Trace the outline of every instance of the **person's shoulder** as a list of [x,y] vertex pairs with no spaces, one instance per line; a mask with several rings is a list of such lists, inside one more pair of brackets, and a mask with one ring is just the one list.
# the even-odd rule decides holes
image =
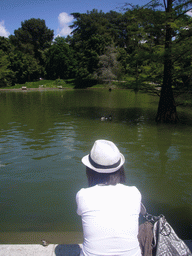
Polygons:
[[76,197],[82,195],[86,189],[87,188],[82,188],[76,193]]
[[89,195],[91,192],[92,194],[92,192],[95,188],[95,186],[93,187],[82,188],[77,192],[76,197],[84,196],[85,195]]
[[94,200],[94,198],[97,198],[99,193],[100,195],[101,193],[101,191],[98,191],[96,186],[92,186],[94,187],[83,188],[78,191],[76,195],[76,202],[78,202],[82,204],[82,202],[90,202]]
[[136,186],[130,186],[123,184],[117,184],[119,188],[120,189],[131,193],[135,193],[140,194],[140,192]]

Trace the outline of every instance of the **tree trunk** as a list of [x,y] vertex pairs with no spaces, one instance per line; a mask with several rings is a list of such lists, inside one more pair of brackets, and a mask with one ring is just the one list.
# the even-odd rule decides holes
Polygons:
[[[166,26],[165,51],[164,60],[164,72],[163,83],[161,91],[160,99],[156,118],[156,122],[167,123],[174,123],[178,122],[178,118],[173,94],[172,85],[172,64],[171,47],[172,33],[172,29],[171,27],[168,23]],[[167,0],[167,4],[166,11],[167,15],[171,16],[172,8],[172,0]]]

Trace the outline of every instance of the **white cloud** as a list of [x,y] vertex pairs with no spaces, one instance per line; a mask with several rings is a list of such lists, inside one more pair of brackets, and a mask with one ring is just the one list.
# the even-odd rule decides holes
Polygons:
[[58,21],[59,19],[60,26],[63,26],[73,21],[73,16],[68,14],[64,12],[63,12],[59,14]]
[[3,19],[0,23],[0,36],[4,37],[8,37],[10,34],[6,29],[4,24],[4,20]]
[[192,10],[191,10],[186,13],[186,14],[192,17]]
[[57,36],[66,36],[70,34],[72,30],[69,26],[70,24],[73,20],[73,16],[66,13],[67,12],[64,12],[60,13],[58,17],[59,27]]

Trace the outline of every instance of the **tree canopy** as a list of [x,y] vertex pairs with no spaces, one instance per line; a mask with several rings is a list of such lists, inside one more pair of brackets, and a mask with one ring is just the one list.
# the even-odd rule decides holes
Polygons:
[[153,0],[143,7],[127,4],[121,12],[111,11],[106,13],[94,9],[85,13],[72,13],[74,20],[73,24],[71,25],[72,31],[71,35],[66,38],[53,38],[53,30],[47,28],[44,20],[32,18],[21,23],[21,27],[14,31],[14,35],[11,35],[8,39],[0,37],[1,64],[0,71],[0,86],[9,85],[16,83],[22,83],[36,80],[40,77],[44,77],[50,79],[58,79],[75,78],[79,87],[85,86],[87,80],[90,85],[91,81],[96,82],[104,82],[122,79],[124,83],[120,85],[137,91],[139,90],[152,91],[158,94],[159,92],[155,87],[162,88],[161,92],[156,121],[161,122],[176,122],[178,119],[176,110],[175,93],[184,92],[191,89],[192,83],[192,52],[191,48],[192,32],[192,18],[188,15],[191,5],[191,1],[183,0]]
[[35,56],[35,58],[40,58],[40,51],[44,50],[49,46],[50,42],[52,42],[54,34],[53,32],[54,31],[47,28],[44,20],[32,18],[33,19],[26,20],[23,22],[21,22],[21,28],[18,29],[14,31],[14,35],[10,35],[10,40],[15,47],[19,50],[25,52],[23,53],[28,53]]
[[48,80],[49,79],[58,79],[56,78],[64,79],[73,77],[75,73],[75,69],[76,63],[74,56],[74,52],[73,50],[66,41],[67,40],[61,37],[57,37],[47,51],[45,51],[45,57],[46,61],[45,68]]

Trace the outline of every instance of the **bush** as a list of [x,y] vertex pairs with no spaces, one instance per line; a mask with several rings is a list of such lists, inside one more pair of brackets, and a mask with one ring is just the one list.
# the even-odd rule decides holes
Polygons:
[[60,86],[65,86],[66,84],[66,82],[64,80],[60,79],[56,79],[55,81],[55,85]]

